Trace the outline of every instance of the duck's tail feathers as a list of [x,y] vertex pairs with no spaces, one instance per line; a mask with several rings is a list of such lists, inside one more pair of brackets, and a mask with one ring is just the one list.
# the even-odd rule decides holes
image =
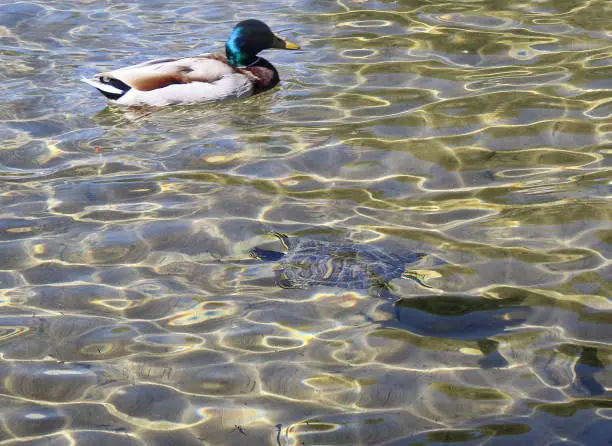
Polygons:
[[117,79],[111,78],[106,83],[97,78],[89,79],[82,77],[81,80],[99,90],[103,95],[112,100],[116,100],[125,94],[131,87]]

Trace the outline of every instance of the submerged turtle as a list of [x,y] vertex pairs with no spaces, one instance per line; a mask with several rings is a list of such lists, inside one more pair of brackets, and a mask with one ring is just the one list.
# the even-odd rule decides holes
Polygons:
[[279,261],[279,266],[275,271],[277,285],[283,288],[305,288],[318,285],[339,287],[350,289],[368,289],[376,296],[395,300],[396,296],[391,293],[392,287],[389,282],[397,278],[404,278],[413,280],[422,286],[432,288],[422,282],[420,273],[408,270],[408,266],[412,265],[429,255],[421,252],[407,251],[400,255],[388,253],[378,247],[353,243],[338,243],[314,240],[292,240],[284,234],[275,232],[271,234],[279,239],[287,252],[282,252],[255,247],[250,252],[251,256],[260,261]]

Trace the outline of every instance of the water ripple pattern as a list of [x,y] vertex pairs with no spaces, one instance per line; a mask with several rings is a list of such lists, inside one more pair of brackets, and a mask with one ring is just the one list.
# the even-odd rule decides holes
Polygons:
[[[611,443],[612,393],[612,173],[612,3],[606,0],[476,1],[386,0],[190,2],[183,1],[0,0],[0,305],[0,445],[373,445],[444,444],[602,445]],[[283,79],[278,88],[248,100],[157,110],[113,107],[78,78],[155,58],[220,51],[234,23],[250,17],[262,19],[282,35],[301,44],[302,52],[266,52]],[[321,249],[294,257],[299,283],[289,283],[282,254],[293,247],[270,233],[285,233],[293,243],[311,240]],[[397,260],[402,269],[390,279],[360,260],[368,248]],[[364,280],[334,279],[347,264]],[[266,259],[258,260],[248,254],[257,246]]]

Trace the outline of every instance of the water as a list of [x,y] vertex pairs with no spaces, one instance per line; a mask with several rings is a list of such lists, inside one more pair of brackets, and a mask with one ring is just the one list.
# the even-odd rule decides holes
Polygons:
[[[0,262],[1,444],[251,445],[566,444],[604,445],[612,440],[611,220],[610,187],[612,56],[610,1],[400,1],[112,2],[50,0],[0,3],[1,98],[0,111]],[[151,58],[219,51],[235,22],[258,17],[283,36],[304,46],[301,52],[266,52],[281,74],[281,87],[257,97],[231,103],[152,110],[114,108],[78,78]],[[256,263],[247,254],[255,245],[281,248],[268,233],[277,230],[298,239],[370,245],[390,253],[422,251],[439,260],[412,269],[424,283],[396,278],[391,283],[397,306],[365,289],[316,286],[288,290],[275,285],[275,263]]]

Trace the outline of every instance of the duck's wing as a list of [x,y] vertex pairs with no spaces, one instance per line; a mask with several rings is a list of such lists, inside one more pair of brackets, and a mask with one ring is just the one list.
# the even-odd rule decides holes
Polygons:
[[166,58],[147,62],[96,75],[95,79],[100,82],[123,90],[117,81],[137,90],[142,91],[150,91],[162,88],[174,84],[187,84],[193,82],[205,82],[210,83],[218,81],[224,75],[235,73],[235,69],[227,63],[223,56],[215,54],[206,54],[201,56],[173,59]]
[[254,75],[228,65],[226,57],[216,54],[205,54],[205,55],[176,59],[159,59],[99,74],[92,79],[81,79],[100,91],[103,95],[119,104],[126,105],[140,105],[161,106],[177,104],[190,104],[231,99],[250,96],[253,92],[254,84],[259,79]]

